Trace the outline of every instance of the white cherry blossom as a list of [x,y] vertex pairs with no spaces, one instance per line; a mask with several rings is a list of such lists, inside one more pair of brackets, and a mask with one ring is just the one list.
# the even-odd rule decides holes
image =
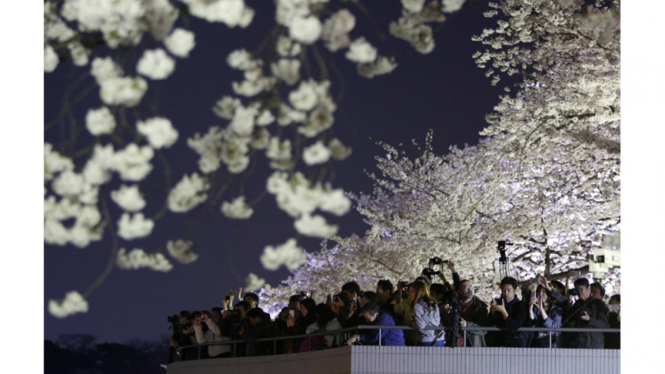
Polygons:
[[85,181],[82,175],[76,173],[72,170],[65,170],[57,176],[54,180],[52,184],[53,189],[58,195],[63,196],[73,197],[79,194],[83,191],[83,186]]
[[233,118],[229,126],[235,133],[241,136],[247,136],[251,134],[254,128],[254,121],[257,113],[256,109],[249,107],[246,108],[241,106],[236,109]]
[[[423,8],[425,1],[426,0],[401,0],[402,6],[408,11],[414,13],[420,12]],[[445,0],[442,1],[445,3]]]
[[320,20],[314,16],[307,17],[295,17],[289,26],[289,35],[292,39],[305,44],[310,44],[315,42],[320,37],[322,30],[322,26]]
[[236,108],[240,107],[242,105],[239,99],[234,98],[230,96],[225,96],[217,102],[213,108],[213,111],[220,117],[226,119],[232,119]]
[[53,150],[53,146],[49,143],[45,143],[44,148],[44,176],[45,180],[51,180],[55,174],[67,170],[73,170],[74,166],[72,160],[64,156]]
[[299,81],[300,77],[299,71],[301,66],[300,60],[294,59],[287,59],[283,58],[276,63],[271,63],[271,69],[272,73],[275,77],[284,81],[289,85],[293,85]]
[[192,15],[206,20],[210,22],[221,22],[230,27],[240,26],[244,28],[248,26],[253,18],[254,12],[252,9],[246,6],[243,0],[181,0],[189,6],[189,10]]
[[443,8],[443,12],[450,13],[457,11],[464,5],[465,0],[441,0]]
[[172,33],[163,40],[164,44],[169,52],[178,57],[185,58],[189,57],[190,51],[194,48],[195,44],[195,34],[191,31],[180,28],[177,28],[172,31]]
[[118,267],[124,270],[134,270],[142,268],[147,268],[156,271],[168,272],[174,267],[162,253],[148,254],[141,249],[134,249],[128,253],[126,252],[125,248],[121,248],[118,252],[116,263]]
[[289,239],[287,242],[276,247],[270,246],[265,247],[260,259],[264,267],[269,270],[277,270],[280,266],[285,265],[290,270],[296,269],[306,261],[306,255],[302,249],[303,248],[298,247],[295,239]]
[[178,261],[183,264],[187,264],[196,261],[198,258],[200,256],[192,251],[193,242],[179,239],[174,241],[168,241],[166,246],[168,251],[169,255]]
[[127,186],[127,185],[122,184],[119,189],[111,192],[111,197],[114,202],[124,210],[130,212],[136,212],[142,210],[145,206],[145,201],[142,195],[139,190],[138,185]]
[[250,272],[245,280],[245,285],[244,290],[249,292],[256,291],[260,289],[264,286],[265,282],[265,278],[260,278],[255,274]]
[[76,291],[71,291],[66,293],[65,298],[63,301],[49,300],[48,309],[50,314],[58,318],[63,318],[78,313],[84,313],[88,311],[88,303],[82,295]]
[[86,127],[91,134],[97,136],[104,134],[111,134],[115,128],[116,125],[114,117],[110,110],[106,107],[102,107],[98,109],[89,109],[86,115]]
[[310,216],[309,214],[305,214],[295,221],[294,226],[297,230],[300,233],[307,236],[326,238],[331,236],[337,233],[338,226],[329,224],[326,222],[325,218],[319,215]]
[[111,57],[102,58],[96,57],[93,61],[91,65],[91,74],[95,77],[96,81],[100,84],[104,81],[110,78],[120,78],[123,74],[122,69],[115,63]]
[[178,135],[178,131],[174,129],[169,119],[161,117],[154,117],[146,120],[137,122],[137,128],[138,132],[147,137],[148,141],[153,148],[157,149],[170,147],[177,141]]
[[221,209],[222,212],[226,217],[236,219],[246,219],[251,217],[253,213],[253,209],[248,206],[245,202],[245,196],[239,196],[231,202],[223,202]]
[[293,91],[289,94],[289,101],[293,106],[295,108],[299,110],[306,111],[310,110],[314,108],[318,101],[317,95],[314,84],[311,82],[301,82],[297,89]]
[[133,107],[139,104],[147,90],[148,86],[146,81],[139,77],[134,78],[128,77],[119,77],[115,78],[108,78],[100,82],[100,96],[103,102],[109,105],[119,105],[129,107]]
[[150,235],[154,226],[154,222],[150,219],[146,219],[142,213],[136,213],[132,215],[128,213],[123,213],[118,223],[118,236],[126,240],[131,240],[145,237]]
[[207,196],[206,192],[210,187],[208,182],[196,173],[194,173],[190,176],[184,175],[183,177],[170,192],[167,200],[169,209],[173,212],[179,212],[177,213],[187,212],[206,200]]
[[344,195],[344,191],[341,189],[337,189],[327,192],[325,192],[323,196],[319,207],[323,211],[329,212],[338,216],[342,216],[350,210],[351,206],[351,200]]
[[229,54],[226,61],[230,67],[235,69],[242,70],[246,70],[256,68],[258,63],[254,60],[252,60],[252,56],[249,52],[244,49],[240,49],[234,51]]
[[256,121],[256,125],[259,126],[266,126],[274,122],[275,118],[269,110],[265,110],[261,112],[261,114],[257,117]]
[[301,51],[301,47],[299,43],[295,42],[287,36],[281,35],[278,39],[276,49],[279,55],[283,57],[293,57],[299,55]]
[[345,159],[351,155],[352,151],[351,147],[346,147],[339,139],[335,138],[328,143],[328,148],[331,152],[332,158],[336,160],[341,161]]
[[175,60],[169,56],[163,49],[159,48],[154,50],[146,50],[138,62],[137,67],[137,72],[154,80],[161,80],[165,79],[172,74],[175,68]]
[[341,9],[326,20],[323,26],[321,38],[326,41],[325,45],[330,51],[335,52],[348,46],[350,42],[349,33],[355,26],[355,16],[347,9]]
[[358,65],[358,73],[362,76],[366,78],[372,78],[378,75],[383,75],[391,72],[397,67],[397,63],[395,63],[394,58],[390,58],[382,56],[379,56],[374,62],[366,64],[362,64]]
[[327,162],[330,158],[331,152],[321,141],[317,141],[316,143],[310,146],[305,148],[303,152],[303,159],[307,165],[314,165],[323,163]]
[[148,146],[140,147],[134,143],[130,143],[122,150],[117,151],[113,156],[112,164],[113,169],[119,173],[121,178],[126,181],[139,181],[144,179],[152,169],[152,165],[149,161],[154,157],[154,152],[152,148]]
[[377,49],[375,48],[363,38],[361,37],[352,42],[349,47],[349,51],[345,54],[346,58],[354,62],[361,63],[370,63],[374,61],[377,57]]
[[51,46],[47,45],[44,50],[44,71],[48,73],[53,72],[56,68],[59,62],[59,57]]

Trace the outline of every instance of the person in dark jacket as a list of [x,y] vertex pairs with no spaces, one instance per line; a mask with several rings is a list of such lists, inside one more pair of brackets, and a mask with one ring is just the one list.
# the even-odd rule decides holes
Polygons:
[[[386,329],[382,330],[380,334],[378,329],[374,330],[368,330],[358,334],[353,335],[346,341],[347,345],[351,345],[356,341],[366,345],[378,345],[380,338],[381,346],[405,346],[404,336],[402,330],[390,330]],[[382,326],[395,326],[395,322],[393,318],[389,313],[382,311],[377,303],[371,302],[366,305],[362,311],[362,313],[367,322],[373,325]]]
[[271,353],[272,344],[270,341],[260,342],[255,341],[259,339],[268,338],[272,336],[272,328],[269,315],[267,315],[261,308],[252,308],[247,313],[247,317],[251,326],[250,331],[244,331],[244,325],[241,329],[240,333],[241,339],[247,342],[246,349],[246,356],[256,356],[267,355]]
[[493,346],[514,347],[528,347],[528,334],[521,332],[517,332],[517,329],[524,326],[525,321],[528,316],[527,306],[519,300],[515,294],[517,283],[516,279],[511,277],[505,277],[501,282],[501,298],[497,299],[492,299],[490,306],[490,313],[488,317],[488,326],[505,327],[510,331],[502,331],[491,333]]
[[[564,312],[565,317],[564,320],[569,320],[573,322],[572,326],[576,328],[609,328],[608,313],[608,308],[604,302],[592,296],[588,279],[584,278],[579,278],[574,283],[575,288],[579,294],[579,298],[573,305],[568,307]],[[600,332],[584,332],[582,333],[571,333],[570,338],[571,348],[591,348],[604,349],[604,333]]]
[[401,324],[401,320],[397,319],[397,316],[395,312],[395,305],[393,293],[394,293],[394,286],[390,280],[383,279],[378,281],[376,291],[377,298],[378,302],[377,303],[380,307],[381,311],[388,312],[398,324]]
[[[609,306],[610,310],[608,316],[608,321],[611,329],[612,328],[620,329],[620,294],[616,294],[609,298]],[[605,349],[620,349],[620,333],[605,333]]]
[[[458,285],[457,294],[459,298],[460,327],[472,327],[487,326],[488,314],[488,308],[487,304],[474,295],[474,288],[470,281],[465,279],[460,281]],[[486,331],[473,330],[467,332],[467,346],[474,347],[487,346],[484,338]],[[464,336],[461,332],[455,346],[464,347]]]

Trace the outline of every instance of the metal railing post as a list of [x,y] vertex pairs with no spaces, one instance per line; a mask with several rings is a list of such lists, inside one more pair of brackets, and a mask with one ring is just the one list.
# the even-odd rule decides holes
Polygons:
[[233,356],[235,359],[236,355],[236,346],[237,348],[235,341],[234,344],[233,349],[234,353]]
[[199,345],[198,348],[198,360],[202,359],[201,358],[201,345]]
[[[464,339],[463,346],[465,349],[467,346],[467,333],[466,329],[463,329],[463,335]],[[456,341],[455,344],[456,346]]]
[[552,331],[548,331],[549,339],[549,347],[551,350],[552,346]]
[[273,355],[276,355],[277,340],[273,340]]
[[382,345],[381,342],[382,329],[380,327],[379,329],[379,340],[378,345],[380,346]]

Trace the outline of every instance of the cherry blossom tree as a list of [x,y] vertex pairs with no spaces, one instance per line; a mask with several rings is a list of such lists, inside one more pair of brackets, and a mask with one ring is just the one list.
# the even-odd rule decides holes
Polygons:
[[[333,238],[341,246],[332,252],[325,252],[326,261],[317,261],[318,255],[286,281],[287,286],[323,290],[339,288],[344,281],[354,278],[375,281],[383,277],[395,280],[410,279],[418,275],[433,255],[455,260],[458,269],[476,285],[481,296],[486,297],[495,290],[499,275],[496,240],[508,240],[514,244],[509,249],[512,274],[525,281],[539,273],[561,278],[568,270],[584,268],[596,248],[618,249],[620,179],[619,2],[601,1],[585,7],[583,1],[508,1],[491,5],[486,17],[504,16],[496,29],[487,29],[474,39],[493,48],[475,54],[476,61],[496,85],[502,74],[523,76],[516,88],[505,87],[507,92],[517,91],[514,96],[506,95],[487,117],[488,124],[478,145],[462,148],[452,147],[446,155],[433,154],[430,134],[420,157],[412,161],[396,148],[383,144],[387,155],[376,159],[383,176],[369,175],[377,184],[373,195],[351,195],[371,227],[364,237]],[[620,281],[620,271],[614,268],[603,281],[616,289]],[[351,270],[340,264],[353,264]]]

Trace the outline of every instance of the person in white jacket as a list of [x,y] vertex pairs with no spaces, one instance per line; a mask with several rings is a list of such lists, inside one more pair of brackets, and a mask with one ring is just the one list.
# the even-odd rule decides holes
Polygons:
[[[197,343],[200,344],[230,340],[230,337],[222,336],[218,323],[221,321],[221,310],[218,308],[213,308],[213,311],[210,317],[205,313],[200,316],[196,316],[194,320],[194,327]],[[223,357],[229,354],[231,351],[230,345],[219,344],[217,345],[208,345],[208,353],[210,358]],[[206,332],[203,332],[202,323],[206,324],[208,328]]]
[[429,294],[428,286],[423,282],[416,281],[410,284],[409,289],[407,294],[412,304],[412,309],[413,327],[418,329],[416,336],[416,345],[423,346],[437,346],[441,347],[445,346],[445,342],[443,330],[422,330],[426,327],[431,326],[440,326],[440,317],[439,308],[435,301]]

